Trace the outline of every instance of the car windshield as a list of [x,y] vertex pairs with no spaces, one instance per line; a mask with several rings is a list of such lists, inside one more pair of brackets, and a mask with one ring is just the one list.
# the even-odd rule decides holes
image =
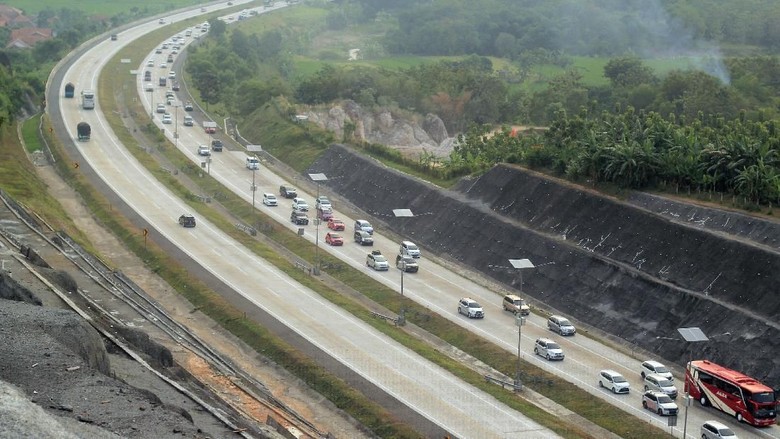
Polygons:
[[416,245],[412,244],[410,244],[409,246],[408,244],[408,249],[411,250],[416,250],[418,249]]
[[669,371],[666,367],[662,366],[657,366],[659,367],[655,367],[654,369],[656,373],[668,373]]
[[616,383],[623,383],[628,381],[622,376],[620,375],[615,375],[614,377],[613,375],[613,381]]
[[331,234],[331,239],[341,239],[340,235],[336,234]]
[[380,262],[386,262],[387,260],[384,256],[380,255],[375,255],[374,257],[375,261]]
[[560,349],[559,345],[558,345],[555,343],[548,343],[547,345],[547,349]]
[[659,404],[667,404],[672,403],[672,399],[668,396],[664,395],[662,396],[658,396],[657,400]]
[[564,319],[563,318],[560,322],[560,326],[572,326],[572,325],[568,320]]
[[476,302],[471,302],[467,305],[471,308],[481,308],[481,306]]
[[662,387],[672,387],[673,385],[674,384],[670,381],[666,379],[662,379],[664,380],[659,380],[659,385]]

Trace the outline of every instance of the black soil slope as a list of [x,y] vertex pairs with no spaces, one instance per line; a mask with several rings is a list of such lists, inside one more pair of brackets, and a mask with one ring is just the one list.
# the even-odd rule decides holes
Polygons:
[[[776,386],[780,381],[780,327],[775,316],[780,315],[780,297],[775,290],[780,271],[780,255],[773,250],[691,225],[681,224],[661,215],[516,168],[498,166],[478,179],[462,181],[453,191],[442,190],[360,156],[336,144],[306,172],[322,172],[331,177],[327,186],[398,233],[411,238],[425,249],[468,266],[507,285],[519,287],[519,273],[507,268],[509,258],[529,258],[538,268],[524,272],[524,291],[542,304],[656,353],[681,365],[687,358],[687,344],[655,337],[677,337],[676,327],[699,326],[708,334],[732,333],[694,347],[694,356],[712,359],[743,371]],[[413,218],[393,218],[393,208],[409,208],[417,215]]]

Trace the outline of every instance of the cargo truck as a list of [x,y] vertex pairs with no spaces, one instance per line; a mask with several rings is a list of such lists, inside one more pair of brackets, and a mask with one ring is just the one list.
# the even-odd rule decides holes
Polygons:
[[95,93],[90,90],[84,90],[81,92],[82,102],[82,109],[95,109]]
[[91,132],[91,128],[89,124],[85,122],[80,122],[77,126],[77,130],[78,140],[82,141],[86,141],[90,139]]

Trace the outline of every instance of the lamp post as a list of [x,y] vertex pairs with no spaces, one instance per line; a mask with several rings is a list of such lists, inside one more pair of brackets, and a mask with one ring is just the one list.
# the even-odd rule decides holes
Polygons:
[[713,336],[709,338],[705,335],[701,329],[697,327],[689,327],[685,328],[678,328],[677,331],[683,339],[677,338],[657,336],[656,339],[662,340],[683,341],[688,342],[688,361],[685,366],[684,387],[684,399],[685,411],[684,416],[683,439],[686,437],[687,433],[688,408],[691,402],[690,397],[689,386],[687,376],[688,368],[692,359],[692,343],[699,342],[704,342],[708,341],[712,338],[723,336],[730,336],[731,332],[727,332]]
[[[410,209],[393,209],[393,215],[396,217],[414,217],[414,215]],[[402,296],[404,296],[404,276],[406,269],[406,262],[401,255],[401,276],[400,291]]]
[[[318,251],[319,231],[319,224],[320,222],[319,215],[317,215],[314,220],[315,224],[315,266],[313,271],[315,275],[319,275],[320,271],[320,263]],[[327,176],[323,173],[312,173],[308,175],[312,180],[316,182],[317,186],[317,199],[319,199],[320,193],[320,182],[328,180]]]
[[518,312],[516,316],[515,322],[518,328],[518,335],[517,358],[515,376],[514,385],[516,391],[522,390],[521,371],[521,350],[522,328],[526,321],[526,317],[523,316]]
[[[525,323],[526,318],[518,313],[516,320],[516,324],[518,327],[518,347],[515,382],[515,390],[522,390],[521,373],[521,347],[522,327]],[[508,261],[512,267],[518,271],[520,275],[520,292],[523,293],[523,279],[522,275],[523,269],[533,268],[535,267],[529,259],[509,259]]]
[[252,193],[252,205],[253,209],[252,210],[254,215],[255,209],[255,193],[256,195],[257,186],[255,183],[255,176],[256,170],[253,166],[252,173],[252,183],[250,189]]
[[406,260],[401,256],[400,262],[401,264],[401,271],[400,292],[403,297],[404,295],[404,276],[406,269]]
[[179,106],[178,103],[174,104],[175,116],[174,132],[175,144],[176,148],[178,148],[178,140],[179,136],[178,131],[178,110]]
[[155,110],[153,100],[154,93],[154,89],[153,88],[149,90],[150,98],[150,118],[153,119],[154,119],[154,112]]

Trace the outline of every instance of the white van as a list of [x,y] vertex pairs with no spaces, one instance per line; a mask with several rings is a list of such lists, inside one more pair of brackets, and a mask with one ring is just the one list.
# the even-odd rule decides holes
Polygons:
[[192,116],[188,115],[187,114],[184,118],[183,123],[184,126],[194,126],[194,120]]

